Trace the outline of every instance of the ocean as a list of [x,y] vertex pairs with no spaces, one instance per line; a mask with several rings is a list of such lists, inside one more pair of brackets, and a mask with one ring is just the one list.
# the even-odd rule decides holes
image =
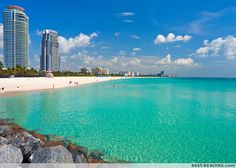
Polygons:
[[76,144],[87,147],[90,150],[102,150],[104,154],[103,158],[108,161],[117,162],[117,161],[139,163],[190,163],[194,162],[221,163],[236,163],[236,79],[212,78],[135,78],[84,85],[77,87],[46,91],[30,92],[22,93],[17,95],[0,97],[0,118],[6,119],[10,119],[27,129],[36,130],[40,133],[45,134],[51,134],[66,137]]

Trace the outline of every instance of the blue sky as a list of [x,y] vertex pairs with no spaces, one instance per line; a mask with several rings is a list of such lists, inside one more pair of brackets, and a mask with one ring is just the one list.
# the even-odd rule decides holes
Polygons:
[[[147,1],[139,0],[121,0],[117,1],[97,0],[42,0],[38,1],[20,0],[0,0],[0,10],[3,11],[6,6],[12,4],[21,6],[25,8],[25,13],[30,17],[30,65],[38,69],[39,64],[40,45],[42,29],[51,29],[56,30],[59,34],[60,52],[62,68],[65,70],[78,70],[83,66],[91,67],[98,66],[109,68],[112,71],[124,70],[139,71],[145,73],[152,73],[164,70],[170,73],[178,73],[183,76],[219,76],[236,77],[236,4],[235,0],[184,0],[180,1],[172,0],[151,0]],[[0,35],[0,60],[2,57],[2,35]]]

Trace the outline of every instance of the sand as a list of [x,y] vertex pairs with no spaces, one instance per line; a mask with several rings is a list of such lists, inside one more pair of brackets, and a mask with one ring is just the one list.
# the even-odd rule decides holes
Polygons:
[[40,77],[34,77],[32,78],[0,78],[0,96],[2,95],[6,95],[6,94],[19,92],[30,91],[43,90],[54,89],[70,87],[74,87],[82,85],[91,83],[107,81],[121,79],[125,77],[56,77],[52,78]]

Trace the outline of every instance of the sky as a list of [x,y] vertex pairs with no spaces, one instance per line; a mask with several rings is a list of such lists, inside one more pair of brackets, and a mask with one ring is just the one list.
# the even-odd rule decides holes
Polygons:
[[[43,29],[51,29],[57,31],[59,35],[59,53],[61,60],[61,66],[63,70],[68,70],[79,71],[81,67],[93,67],[97,66],[105,68],[109,68],[111,72],[124,71],[138,71],[144,73],[156,73],[162,70],[168,73],[177,73],[182,76],[205,77],[236,77],[236,0],[183,0],[179,1],[175,0],[108,0],[29,0],[0,0],[0,11],[2,11],[9,5],[18,5],[25,8],[25,12],[29,17],[30,51],[30,67],[39,68],[40,55],[41,51],[40,47]],[[3,36],[2,31],[3,27],[2,15],[0,21],[0,60],[3,60]]]

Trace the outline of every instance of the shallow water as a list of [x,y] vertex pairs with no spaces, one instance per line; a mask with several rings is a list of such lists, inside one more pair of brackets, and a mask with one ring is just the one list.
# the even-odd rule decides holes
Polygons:
[[236,162],[236,79],[182,78],[170,79],[144,78],[142,79],[127,79],[86,85],[75,88],[70,88],[45,92],[24,93],[16,96],[0,97],[0,118],[11,119],[27,129],[36,130],[44,134],[53,134],[68,137],[74,142],[90,149],[102,149],[105,153],[104,159],[112,161],[119,160],[133,162],[170,162],[174,163],[181,162]]

